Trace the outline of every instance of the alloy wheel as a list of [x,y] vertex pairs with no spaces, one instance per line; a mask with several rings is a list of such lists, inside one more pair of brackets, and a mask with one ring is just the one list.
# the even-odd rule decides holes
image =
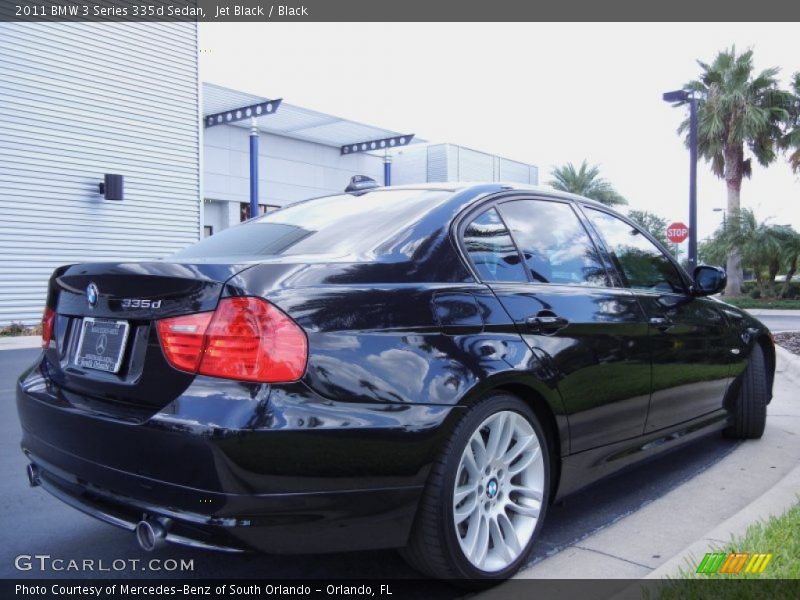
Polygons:
[[500,411],[485,419],[475,431],[464,448],[457,471],[453,497],[453,516],[460,546],[464,555],[474,567],[486,572],[495,572],[506,568],[520,556],[533,536],[542,506],[545,481],[544,459],[539,438],[530,422],[522,415],[513,411]]

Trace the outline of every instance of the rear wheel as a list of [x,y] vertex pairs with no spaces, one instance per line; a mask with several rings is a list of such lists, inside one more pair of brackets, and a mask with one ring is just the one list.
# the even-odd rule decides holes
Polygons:
[[768,397],[768,381],[766,364],[763,349],[757,344],[752,350],[748,366],[743,374],[738,394],[735,401],[732,412],[733,419],[731,425],[726,428],[723,433],[728,437],[740,439],[757,439],[762,436],[765,428]]
[[522,565],[529,554],[545,515],[550,482],[549,452],[544,432],[534,413],[524,402],[508,394],[493,394],[469,410],[459,423],[434,466],[421,502],[408,547],[400,551],[410,564],[422,572],[444,579],[473,580],[473,585],[509,577]]

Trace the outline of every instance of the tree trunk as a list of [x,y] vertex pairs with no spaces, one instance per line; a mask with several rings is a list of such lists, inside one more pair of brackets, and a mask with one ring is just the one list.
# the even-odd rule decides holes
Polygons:
[[[727,214],[729,218],[738,213],[740,209],[740,195],[743,172],[743,148],[740,144],[739,148],[725,148],[725,171],[724,176],[727,188]],[[727,258],[726,270],[727,274],[727,284],[725,290],[725,296],[737,296],[741,294],[743,279],[743,275],[741,263],[741,253],[739,247],[733,247]]]
[[770,259],[768,267],[768,293],[770,297],[775,297],[776,293],[775,282],[776,277],[779,271],[780,265],[779,257],[775,256]]
[[786,279],[783,285],[781,290],[780,297],[785,298],[789,296],[790,289],[790,285],[792,278],[797,270],[798,262],[798,255],[796,255],[792,258],[789,269],[786,275]]

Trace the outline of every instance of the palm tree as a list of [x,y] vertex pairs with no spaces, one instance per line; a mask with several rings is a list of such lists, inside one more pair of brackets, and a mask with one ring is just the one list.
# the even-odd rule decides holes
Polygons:
[[[779,68],[769,68],[755,75],[751,50],[738,55],[734,47],[719,53],[711,64],[698,61],[702,71],[700,78],[685,84],[684,89],[693,93],[698,103],[698,154],[709,161],[714,174],[725,180],[728,192],[728,214],[732,215],[741,209],[740,197],[742,180],[752,174],[751,158],[745,156],[745,146],[762,166],[767,166],[775,160],[779,145],[784,138],[783,126],[790,120],[791,94],[778,88],[777,78]],[[733,245],[727,259],[728,281],[725,294],[734,295],[741,293],[742,275],[740,246]],[[680,125],[679,134],[688,133],[689,124],[688,118]]]
[[792,169],[795,173],[800,172],[800,72],[794,74],[792,85],[794,96],[792,106],[790,110],[790,122],[785,135],[782,140],[782,147],[789,150],[789,162]]
[[800,235],[792,229],[788,234],[786,239],[783,244],[783,249],[782,253],[784,262],[784,266],[786,269],[786,277],[779,295],[783,298],[788,297],[790,294],[792,277],[796,274],[800,257]]
[[775,280],[782,266],[788,266],[791,273],[792,265],[796,271],[797,252],[800,248],[797,239],[798,235],[790,226],[769,224],[765,221],[758,221],[752,210],[745,209],[734,212],[728,219],[724,228],[717,230],[710,240],[703,245],[701,252],[703,259],[715,262],[721,258],[729,255],[735,247],[741,252],[741,264],[752,269],[756,280],[762,293],[771,297],[776,296]]
[[585,159],[578,170],[572,163],[553,168],[550,175],[554,178],[548,184],[555,189],[579,195],[598,201],[608,206],[621,205],[627,205],[627,200],[615,191],[610,183],[599,176],[599,166],[595,165],[590,167]]

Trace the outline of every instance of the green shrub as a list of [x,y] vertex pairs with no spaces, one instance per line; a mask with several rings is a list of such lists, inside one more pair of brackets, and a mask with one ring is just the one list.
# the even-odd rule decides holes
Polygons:
[[762,294],[761,295],[761,290],[758,288],[754,288],[750,291],[749,296],[754,299],[760,299]]

